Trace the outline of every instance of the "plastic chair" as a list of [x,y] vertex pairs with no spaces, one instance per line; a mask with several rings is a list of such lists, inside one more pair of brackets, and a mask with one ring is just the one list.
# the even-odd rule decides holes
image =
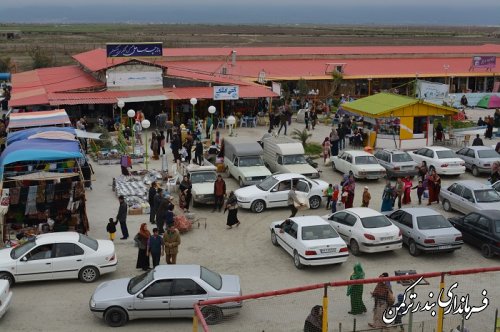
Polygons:
[[219,118],[219,120],[217,124],[217,128],[216,129],[220,128],[224,128],[225,126],[225,118]]
[[240,122],[240,127],[248,127],[247,120],[247,118],[245,117],[241,117]]

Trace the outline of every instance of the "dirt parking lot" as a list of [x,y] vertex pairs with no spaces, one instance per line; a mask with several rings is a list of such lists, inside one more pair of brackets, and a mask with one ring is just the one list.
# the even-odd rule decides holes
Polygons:
[[[178,264],[201,264],[221,273],[240,275],[243,290],[245,294],[336,280],[348,280],[354,263],[361,262],[368,278],[377,276],[385,270],[392,275],[395,270],[410,269],[425,272],[481,267],[499,266],[499,258],[487,259],[482,257],[479,250],[466,244],[461,250],[451,254],[433,254],[411,257],[406,248],[398,251],[355,257],[351,255],[346,263],[336,266],[322,266],[298,270],[294,267],[292,259],[284,250],[273,246],[270,241],[269,223],[285,218],[290,214],[287,208],[267,210],[262,215],[239,209],[240,227],[229,230],[225,228],[225,214],[211,212],[211,207],[192,208],[198,217],[207,217],[206,226],[183,235],[178,258]],[[119,262],[117,272],[102,277],[95,284],[83,284],[77,281],[62,281],[21,284],[15,286],[12,306],[0,323],[1,331],[102,331],[110,329],[102,320],[94,317],[89,310],[88,303],[91,295],[100,282],[112,279],[134,276],[140,272],[135,267],[137,252],[132,239],[142,222],[148,222],[148,215],[128,217],[128,226],[132,235],[127,241],[115,240]],[[321,302],[321,290],[262,301],[252,301],[245,305],[240,314],[227,320],[215,327],[213,331],[300,331],[304,320],[313,305]],[[117,215],[118,201],[111,188],[112,178],[120,173],[119,166],[100,166],[94,164],[96,179],[92,191],[88,191],[88,210],[91,227],[89,235],[98,238],[106,238],[106,220]],[[471,301],[479,306],[482,288],[487,289],[490,305],[487,310],[471,318],[470,326],[477,327],[470,331],[486,331],[485,324],[493,324],[494,309],[499,306],[500,292],[498,285],[500,273],[455,278],[466,291],[471,293]],[[191,319],[173,319],[169,320],[143,320],[130,322],[120,331],[154,330],[159,331],[191,331]],[[331,330],[341,321],[345,330],[352,326],[352,317],[347,314],[349,310],[349,298],[345,296],[345,289],[331,290],[330,314]],[[384,180],[374,181],[358,181],[356,187],[355,206],[360,206],[363,187],[368,186],[372,196],[371,207],[380,210]],[[368,292],[373,286],[367,285],[363,297],[369,313],[357,317],[357,327],[367,328],[373,304]],[[341,175],[322,165],[322,179],[331,183],[340,183]],[[266,127],[236,129],[238,136],[261,137]],[[320,124],[313,133],[312,141],[320,142],[328,135],[329,127]],[[322,215],[327,213],[324,204],[320,209],[307,211],[298,214],[311,215]],[[235,180],[225,178],[229,191],[238,188]],[[443,188],[459,178],[443,177]],[[421,289],[438,291],[438,281],[433,279],[429,288]],[[415,320],[432,320],[429,314],[418,314]],[[445,213],[440,205],[431,206],[448,217],[458,213]],[[474,179],[472,175],[468,172],[458,179]],[[153,161],[149,167],[159,169],[160,165],[158,161]],[[402,286],[394,285],[396,294],[405,290]],[[412,192],[412,205],[416,204],[416,193]],[[294,123],[292,129],[304,126]],[[486,176],[476,180],[487,182]],[[489,145],[497,142],[487,141]]]

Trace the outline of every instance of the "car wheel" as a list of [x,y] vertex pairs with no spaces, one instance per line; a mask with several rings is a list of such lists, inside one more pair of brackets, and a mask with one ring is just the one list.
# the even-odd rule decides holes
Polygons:
[[274,246],[278,246],[278,243],[277,236],[274,230],[272,230],[271,233],[271,241]]
[[123,309],[119,307],[113,307],[105,311],[104,318],[104,319],[109,326],[114,327],[118,327],[122,326],[128,321],[128,317],[126,311]]
[[0,280],[7,280],[9,282],[9,286],[13,286],[15,282],[14,278],[11,273],[5,272],[0,272]]
[[484,257],[489,258],[493,257],[493,254],[490,245],[486,244],[483,244],[481,247],[481,252]]
[[251,206],[251,210],[256,213],[260,213],[264,211],[265,209],[265,202],[261,200],[257,200],[253,202]]
[[294,251],[294,257],[293,255],[294,264],[297,269],[302,269],[303,266],[300,261],[300,257],[297,251]]
[[239,186],[242,187],[244,186],[243,180],[240,178],[239,179]]
[[452,208],[450,202],[447,200],[443,200],[443,209],[448,212],[452,211]]
[[223,315],[222,311],[219,307],[213,306],[206,306],[201,309],[201,311],[205,320],[208,325],[213,325],[218,323],[222,321],[223,317]]
[[227,178],[230,178],[231,176],[230,172],[228,167],[225,167],[224,171]]
[[350,242],[350,249],[351,253],[355,256],[359,256],[360,254],[360,250],[359,245],[356,240],[352,239]]
[[480,175],[479,169],[475,166],[473,166],[472,169],[472,175],[476,177]]
[[332,160],[332,170],[335,172],[337,170],[334,162]]
[[409,243],[409,251],[412,256],[418,256],[420,254],[420,250],[419,250],[415,241],[411,240]]
[[310,208],[312,209],[316,209],[320,207],[321,203],[321,198],[317,196],[314,196],[309,199]]
[[91,283],[95,281],[99,277],[99,273],[98,269],[92,266],[85,266],[87,267],[82,268],[79,273],[79,280],[86,283]]

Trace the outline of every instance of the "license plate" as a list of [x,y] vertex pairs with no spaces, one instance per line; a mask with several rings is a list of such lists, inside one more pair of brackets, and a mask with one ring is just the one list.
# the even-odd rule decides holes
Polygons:
[[450,249],[453,247],[450,245],[447,245],[443,246],[439,246],[439,249]]
[[379,240],[384,241],[390,240],[394,237],[381,237],[381,239]]
[[329,253],[336,252],[336,248],[329,248],[325,249],[321,249],[321,251],[320,249],[321,253]]

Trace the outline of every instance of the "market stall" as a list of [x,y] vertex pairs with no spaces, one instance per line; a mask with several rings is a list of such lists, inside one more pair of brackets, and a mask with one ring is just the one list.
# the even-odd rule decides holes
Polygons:
[[30,138],[13,142],[6,149],[0,158],[0,179],[2,179],[2,190],[0,226],[3,242],[18,233],[75,230],[86,232],[88,228],[86,209],[84,184],[80,165],[85,161],[77,140],[71,139]]
[[380,93],[351,102],[342,104],[342,108],[351,113],[362,117],[371,129],[362,131],[370,137],[369,142],[370,146],[379,148],[414,149],[424,146],[428,146],[433,144],[433,127],[431,118],[437,116],[451,116],[457,114],[458,110],[448,107],[425,102],[424,100],[388,93]]

